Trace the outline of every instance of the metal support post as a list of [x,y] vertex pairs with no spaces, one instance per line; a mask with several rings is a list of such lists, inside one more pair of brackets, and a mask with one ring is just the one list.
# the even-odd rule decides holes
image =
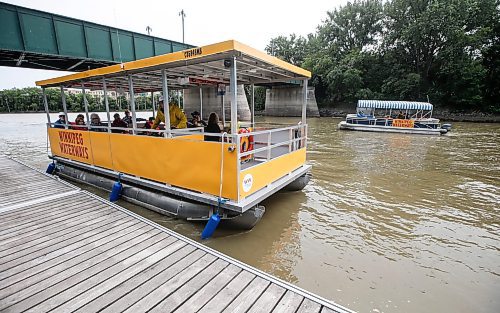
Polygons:
[[131,74],[128,78],[129,82],[129,89],[130,101],[130,105],[132,113],[132,116],[133,134],[136,134],[137,124],[136,126],[136,121],[135,102],[135,97],[133,87],[133,80]]
[[87,129],[90,129],[90,122],[91,122],[89,117],[88,106],[88,102],[86,98],[85,88],[83,82],[82,84],[82,94],[83,98],[84,106],[86,117],[86,123]]
[[202,87],[199,88],[200,100],[200,117],[203,121],[203,92]]
[[255,118],[254,114],[255,102],[255,85],[253,84],[251,84],[251,123],[252,131],[254,130],[255,126]]
[[108,133],[112,132],[111,131],[111,124],[110,111],[107,92],[107,87],[105,78],[102,79],[103,85],[103,89],[105,105],[107,115]]
[[50,124],[51,122],[50,117],[48,103],[46,94],[45,89],[46,88],[42,88],[43,99],[45,111],[46,111],[47,119],[48,123]]
[[61,84],[60,88],[62,101],[63,109],[65,116],[66,123],[65,124],[65,128],[68,129],[68,117],[67,110],[66,99],[63,86]]
[[238,133],[237,109],[237,74],[236,61],[236,57],[233,57],[232,60],[230,78],[231,100],[231,133],[234,135]]
[[225,126],[225,109],[224,105],[225,99],[225,95],[222,95],[222,101],[221,105],[222,111],[222,115],[223,129]]
[[302,125],[305,125],[306,123],[307,102],[307,89],[308,81],[307,79],[303,81],[303,90],[302,109]]
[[168,86],[166,70],[162,69],[162,80],[163,98],[165,122],[165,138],[169,138],[171,136],[170,129],[170,122],[169,105],[169,101]]
[[155,111],[154,95],[154,93],[152,90],[151,95],[152,109],[153,117],[155,117],[156,116]]

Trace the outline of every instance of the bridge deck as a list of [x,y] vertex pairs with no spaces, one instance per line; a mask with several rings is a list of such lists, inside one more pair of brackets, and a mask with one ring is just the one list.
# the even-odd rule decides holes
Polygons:
[[0,156],[0,306],[0,311],[5,312],[94,312],[98,311],[111,312],[197,312],[350,312],[344,308],[204,246],[85,191],[12,160]]

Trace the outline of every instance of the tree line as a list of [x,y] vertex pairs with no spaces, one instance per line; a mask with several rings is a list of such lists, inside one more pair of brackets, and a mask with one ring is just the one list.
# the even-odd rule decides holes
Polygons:
[[[45,110],[41,88],[35,87],[29,87],[25,88],[19,88],[0,90],[0,112],[8,113],[25,112],[44,112]],[[65,92],[66,102],[68,111],[73,112],[84,112],[84,107],[83,94],[79,93],[75,93]],[[61,93],[59,88],[47,88],[46,93],[49,110],[51,112],[57,112],[62,111]],[[106,111],[104,96],[86,94],[89,112],[101,112]],[[112,97],[108,96],[108,103],[111,111],[120,111],[131,107],[128,98],[124,95],[119,95],[116,97]],[[134,96],[136,110],[152,110],[151,98],[150,94],[141,94]],[[170,97],[172,102],[177,104],[178,99],[177,95],[172,90]],[[158,103],[159,94],[155,94],[155,104]]]
[[372,99],[429,101],[439,107],[465,111],[479,110],[487,112],[500,113],[500,2],[496,0],[356,0],[327,13],[327,18],[318,25],[316,32],[305,37],[293,35],[272,38],[265,50],[286,61],[310,70],[313,74],[310,84],[316,88],[316,97],[320,107],[353,104],[359,99]]

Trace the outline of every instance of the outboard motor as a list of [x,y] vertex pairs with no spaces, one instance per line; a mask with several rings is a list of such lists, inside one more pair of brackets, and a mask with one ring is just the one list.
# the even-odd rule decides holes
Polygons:
[[444,124],[442,124],[441,128],[446,129],[448,132],[451,131],[452,125],[448,123]]

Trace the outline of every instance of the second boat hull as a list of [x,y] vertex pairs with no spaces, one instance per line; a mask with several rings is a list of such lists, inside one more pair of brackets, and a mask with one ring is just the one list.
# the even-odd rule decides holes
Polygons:
[[447,129],[439,128],[418,128],[398,127],[388,126],[374,125],[352,124],[345,122],[347,121],[343,121],[338,124],[339,129],[344,130],[349,130],[371,132],[377,132],[400,133],[411,134],[434,135],[441,135],[447,133]]

